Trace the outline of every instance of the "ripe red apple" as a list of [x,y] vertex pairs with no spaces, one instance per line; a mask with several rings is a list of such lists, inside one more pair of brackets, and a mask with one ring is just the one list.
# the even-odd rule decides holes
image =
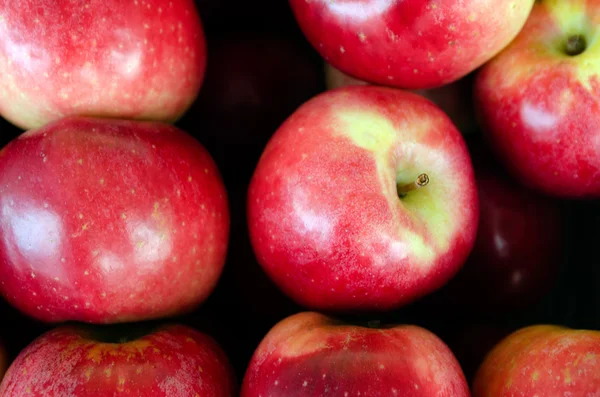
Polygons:
[[373,83],[411,89],[433,88],[451,83],[475,70],[503,49],[518,33],[523,26],[535,0],[484,0],[435,0],[357,0],[332,1],[328,0],[288,0],[300,27],[309,41],[325,60],[341,71],[353,77]]
[[335,319],[313,312],[304,312],[289,317],[278,323],[265,337],[254,354],[243,381],[241,397],[278,396],[329,396],[333,397],[352,396],[458,397],[470,395],[467,383],[460,367],[450,350],[436,335],[421,327],[409,325],[398,325],[386,326],[379,329],[347,324]]
[[525,307],[536,302],[547,294],[554,285],[564,253],[564,226],[561,214],[561,207],[558,201],[522,187],[495,161],[490,150],[479,141],[470,146],[477,183],[480,206],[479,226],[475,245],[466,263],[457,275],[440,292],[441,301],[454,305],[456,309],[468,312],[488,312],[512,310]]
[[197,100],[179,124],[186,130],[195,135],[210,151],[227,181],[232,178],[247,183],[266,143],[275,130],[295,109],[320,91],[319,79],[320,75],[319,64],[311,59],[310,47],[306,48],[291,38],[265,34],[238,33],[218,36],[209,42],[208,55],[210,59],[206,74],[206,80]]
[[235,378],[227,358],[217,343],[207,335],[181,325],[171,325],[157,328],[132,340],[100,334],[95,330],[71,326],[66,326],[49,331],[38,338],[19,355],[10,367],[0,386],[0,395],[8,397],[30,396],[35,397],[92,396],[151,396],[162,397],[189,396],[232,397],[236,395]]
[[14,305],[31,316],[48,322],[77,321],[100,323],[134,321],[167,316],[187,311],[205,300],[215,286],[222,270],[228,243],[229,217],[226,193],[218,171],[210,156],[200,144],[184,132],[166,124],[132,121],[70,117],[25,133],[5,147],[0,156],[0,271],[3,276],[0,282],[0,292]]
[[524,328],[510,335],[498,344],[488,355],[478,371],[473,384],[473,397],[546,396],[569,396],[594,397],[600,393],[600,331],[579,330],[549,325],[537,325]]
[[25,0],[17,2],[0,2],[0,114],[22,129],[36,128],[66,116],[77,115],[162,121],[174,121],[185,112],[194,100],[202,84],[206,61],[205,39],[202,24],[193,0],[133,0],[129,1],[113,0]]
[[[409,90],[429,99],[439,106],[450,118],[463,135],[471,134],[477,130],[477,125],[472,97],[473,83],[474,74],[470,74],[454,82],[438,88],[428,89]],[[350,85],[364,85],[369,83],[349,76],[325,62],[325,76],[327,89],[333,89]]]
[[283,291],[301,305],[315,309],[340,311],[387,310],[398,307],[438,288],[449,280],[462,266],[474,243],[479,212],[477,194],[471,161],[463,138],[449,119],[436,105],[418,95],[390,88],[370,86],[353,86],[323,93],[304,104],[282,124],[268,144],[253,175],[248,194],[248,221],[252,245],[258,260],[268,274]]
[[553,1],[537,2],[526,25],[516,39],[502,52],[479,72],[476,83],[476,102],[484,130],[506,167],[525,185],[546,194],[564,198],[600,198],[600,107],[597,84],[600,74],[595,66],[600,60],[595,35],[598,25],[596,15],[600,9],[599,2],[559,0]]

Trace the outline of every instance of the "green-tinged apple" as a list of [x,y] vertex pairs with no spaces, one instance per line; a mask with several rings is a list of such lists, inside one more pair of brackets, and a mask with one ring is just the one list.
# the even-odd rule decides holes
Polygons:
[[472,387],[473,397],[553,396],[594,397],[600,395],[600,331],[579,330],[551,325],[536,325],[527,327],[513,333],[501,341],[487,356],[477,373]]
[[479,215],[478,199],[471,161],[463,138],[447,116],[432,102],[418,95],[390,88],[370,86],[352,86],[322,93],[304,104],[285,121],[270,140],[255,170],[248,192],[248,220],[252,245],[258,260],[266,272],[285,293],[303,306],[318,310],[348,311],[387,310],[399,307],[442,286],[459,270],[473,247]]
[[301,29],[311,44],[327,62],[348,75],[372,83],[403,88],[418,89],[439,87],[455,81],[472,72],[494,56],[513,40],[523,26],[534,4],[534,0],[402,0],[343,0],[339,1],[323,0],[288,0]]
[[[450,118],[463,135],[474,133],[478,128],[474,110],[473,97],[472,93],[473,87],[474,74],[470,74],[452,83],[437,88],[429,89],[408,90],[428,98],[441,108]],[[346,86],[357,85],[364,85],[368,84],[367,82],[354,78],[344,73],[325,62],[325,80],[327,89],[333,89]]]
[[209,336],[182,325],[168,325],[141,332],[135,328],[131,334],[84,327],[64,326],[43,334],[22,351],[9,368],[0,386],[0,394],[4,397],[56,397],[79,396],[110,397],[114,396],[131,397],[151,396],[156,397],[235,397],[237,390],[236,380],[227,357],[218,344]]
[[459,364],[449,348],[436,335],[421,327],[410,325],[361,326],[350,324],[315,312],[302,312],[284,319],[272,328],[255,351],[243,381],[241,397],[279,396],[308,397],[320,396],[343,397],[351,396],[374,397],[384,396],[421,397],[470,397],[468,386]]
[[206,47],[203,27],[193,0],[28,0],[10,1],[0,1],[0,114],[24,130],[37,128],[66,116],[76,115],[161,121],[172,122],[179,118],[192,104],[202,85],[206,63]]
[[26,132],[8,144],[0,154],[0,293],[12,304],[31,317],[48,322],[79,321],[94,323],[131,322],[174,315],[189,311],[207,299],[216,285],[224,266],[229,234],[229,212],[226,192],[218,170],[209,153],[188,134],[168,124],[127,120],[69,117]]
[[600,51],[600,43],[597,39],[600,29],[600,2],[579,0],[546,0],[536,2],[530,17],[520,34],[508,47],[479,71],[476,81],[475,100],[483,129],[506,168],[510,170],[522,184],[548,195],[564,198],[600,198]]

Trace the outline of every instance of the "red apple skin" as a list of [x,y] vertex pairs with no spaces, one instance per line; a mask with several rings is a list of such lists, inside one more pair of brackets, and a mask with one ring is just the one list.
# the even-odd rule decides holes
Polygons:
[[562,28],[581,16],[589,18],[594,29],[598,26],[597,15],[600,5],[597,1],[571,2],[562,0],[554,2],[537,2],[527,23],[517,38],[502,52],[479,71],[475,86],[475,102],[484,132],[504,164],[522,184],[545,194],[565,199],[584,199],[600,197],[600,160],[599,151],[600,133],[599,72],[596,66],[599,58],[597,47],[588,36],[589,48],[579,56],[569,56],[562,52],[562,47],[571,33]]
[[[302,306],[321,311],[354,311],[389,310],[403,305],[440,287],[460,269],[473,246],[479,213],[478,200],[471,162],[464,140],[446,115],[433,103],[415,94],[385,87],[355,86],[325,92],[307,102],[286,120],[270,140],[256,168],[248,191],[248,222],[252,246],[259,262],[277,286]],[[421,172],[428,172],[430,185],[411,193],[401,201],[396,191],[396,182],[412,183]]]
[[514,1],[510,0],[491,1],[467,0],[458,3],[454,0],[407,0],[403,1],[387,0],[332,1],[328,0],[289,0],[291,6],[298,23],[308,40],[327,62],[348,75],[372,83],[403,88],[418,89],[439,87],[453,82],[475,70],[503,49],[517,34],[523,26],[535,0]]
[[201,145],[184,132],[166,124],[146,122],[70,117],[23,134],[4,148],[0,155],[0,271],[3,275],[0,291],[14,305],[32,317],[48,322],[77,321],[97,323],[128,322],[174,315],[191,309],[206,299],[213,289],[222,271],[228,242],[229,216],[226,192],[214,162]]
[[24,130],[40,127],[51,121],[72,115],[151,120],[171,122],[179,118],[193,102],[202,85],[206,63],[206,47],[203,27],[193,0],[138,0],[134,1],[108,0],[24,0],[17,3],[8,1],[0,3],[0,114]]
[[302,312],[282,320],[267,334],[255,352],[243,380],[241,397],[254,397],[265,396],[280,397],[329,396],[334,397],[353,396],[458,397],[470,397],[469,389],[459,364],[447,346],[436,336],[428,330],[412,325],[393,326],[377,329],[345,324],[324,315],[312,312]]
[[235,379],[229,362],[221,348],[211,337],[180,324],[163,327],[134,341],[119,343],[106,343],[98,341],[86,331],[75,327],[63,327],[52,330],[39,337],[18,356],[9,369],[0,387],[0,395],[5,396],[57,397],[68,396],[107,396],[139,397],[143,396],[172,397],[204,396],[211,397],[232,397],[236,395]]
[[600,332],[596,331],[578,330],[549,325],[534,325],[517,331],[501,341],[488,355],[476,375],[472,389],[473,397],[481,397],[538,396],[597,396],[600,389]]
[[557,278],[564,251],[564,226],[561,208],[559,201],[525,188],[519,184],[493,159],[493,155],[487,146],[478,142],[470,147],[477,183],[480,206],[479,226],[476,241],[468,259],[460,271],[443,290],[442,301],[455,305],[463,311],[496,312],[518,309],[537,302],[551,290]]

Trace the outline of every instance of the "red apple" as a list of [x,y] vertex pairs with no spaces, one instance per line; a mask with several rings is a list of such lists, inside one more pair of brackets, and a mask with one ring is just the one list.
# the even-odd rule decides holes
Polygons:
[[208,54],[210,61],[208,65],[205,84],[191,110],[184,116],[179,125],[196,136],[209,149],[227,180],[231,177],[247,183],[265,145],[274,131],[295,109],[320,91],[319,81],[320,75],[318,65],[311,58],[310,47],[306,48],[290,38],[276,36],[272,34],[258,34],[238,33],[218,37],[209,41]]
[[254,354],[243,381],[241,397],[278,396],[329,396],[333,397],[354,396],[455,397],[470,396],[468,386],[458,363],[448,347],[436,336],[428,330],[413,325],[394,325],[376,329],[350,324],[313,312],[303,312],[282,320],[266,335]]
[[202,84],[206,60],[203,27],[193,0],[127,0],[24,0],[17,2],[0,2],[0,114],[22,129],[36,128],[66,116],[77,115],[164,121],[174,121],[185,112],[194,100]]
[[475,245],[466,263],[456,277],[441,292],[441,301],[455,305],[457,309],[465,311],[491,312],[518,309],[537,302],[551,290],[557,277],[564,251],[563,225],[560,203],[553,199],[539,194],[521,186],[493,159],[490,149],[478,143],[472,146],[472,153],[480,203],[480,214],[478,231]]
[[91,396],[104,397],[119,395],[124,397],[143,396],[169,397],[188,396],[232,397],[236,395],[235,379],[227,358],[217,343],[207,335],[181,325],[172,325],[159,328],[132,340],[97,335],[96,331],[72,326],[57,328],[39,337],[18,356],[9,369],[0,386],[0,395],[7,397],[19,397],[23,396],[40,397]]
[[370,86],[353,86],[325,92],[305,103],[282,124],[268,144],[253,175],[248,194],[248,222],[253,249],[265,271],[285,293],[302,305],[316,310],[353,311],[393,309],[437,289],[449,280],[463,264],[473,246],[479,213],[478,200],[471,161],[463,138],[449,119],[436,105],[418,95],[390,88]]
[[537,325],[524,328],[510,335],[498,344],[488,355],[478,371],[473,384],[473,397],[550,396],[596,397],[600,391],[600,331],[577,330],[564,327],[545,325]]
[[476,102],[484,130],[504,164],[522,184],[546,194],[564,198],[600,198],[600,106],[598,88],[600,70],[595,66],[600,60],[600,47],[594,38],[599,26],[597,15],[600,10],[600,2],[557,0],[536,3],[527,24],[511,45],[479,71],[476,83]]
[[475,70],[495,55],[513,40],[523,26],[535,0],[465,0],[458,2],[454,0],[343,0],[339,1],[321,0],[288,0],[300,27],[309,41],[325,60],[341,71],[353,77],[373,83],[404,88],[418,89],[439,87],[453,82]]
[[[464,135],[470,134],[477,130],[477,125],[472,98],[473,82],[473,73],[454,82],[438,88],[428,89],[410,90],[429,99],[439,106],[450,118],[461,132]],[[333,89],[350,85],[364,85],[369,83],[354,78],[325,63],[325,76],[327,89]]]
[[228,243],[229,217],[226,193],[218,171],[210,156],[200,144],[184,132],[166,124],[145,122],[70,117],[25,133],[5,147],[0,156],[0,271],[2,275],[0,291],[12,304],[31,316],[49,322],[72,320],[99,323],[134,321],[167,316],[187,311],[205,300],[215,286],[222,270]]

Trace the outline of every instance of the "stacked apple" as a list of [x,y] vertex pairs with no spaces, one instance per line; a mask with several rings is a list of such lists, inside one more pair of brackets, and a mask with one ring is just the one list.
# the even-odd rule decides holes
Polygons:
[[[600,13],[597,0],[312,0],[266,1],[263,12],[254,2],[203,0],[23,0],[0,2],[0,115],[13,127],[0,126],[4,141],[0,157],[0,294],[11,308],[46,328],[14,358],[0,347],[0,396],[207,396],[278,397],[331,396],[490,397],[567,395],[589,397],[600,394],[600,332],[554,325],[474,324],[538,303],[553,288],[565,250],[562,204],[571,199],[600,199],[600,133],[596,42]],[[244,31],[248,25],[261,25],[267,15],[279,27],[294,25],[300,41]],[[238,30],[217,39],[206,29],[227,21]],[[196,311],[220,293],[235,302]],[[11,338],[2,333],[2,341],[11,349]],[[219,344],[230,337],[233,347]]]
[[[290,5],[305,36],[326,63],[328,90],[300,106],[279,128],[268,143],[253,174],[248,193],[248,223],[253,249],[264,271],[285,294],[310,311],[287,318],[273,327],[255,352],[243,382],[242,397],[274,396],[355,395],[452,396],[470,395],[465,375],[447,346],[434,335],[420,327],[343,322],[342,315],[381,315],[433,294],[441,294],[443,303],[495,312],[540,300],[552,285],[562,253],[560,198],[600,198],[596,180],[600,165],[595,137],[598,133],[594,40],[598,20],[593,2],[560,0],[552,1],[367,1],[289,0]],[[592,396],[600,391],[597,333],[541,327],[534,337],[526,334],[517,342],[504,342],[488,356],[474,383],[475,396],[552,395]],[[474,76],[474,107],[488,142],[474,142],[470,149],[456,126],[460,116],[450,118],[455,103],[443,101],[439,92],[463,81]],[[546,351],[562,349],[547,362]],[[503,166],[491,160],[495,153]]]
[[25,131],[3,148],[0,157],[0,292],[13,305],[34,319],[53,324],[77,322],[97,325],[90,328],[81,325],[61,326],[43,335],[21,353],[9,369],[0,387],[1,396],[79,396],[120,394],[134,396],[235,396],[236,385],[227,357],[212,338],[185,326],[159,326],[134,332],[120,329],[117,324],[163,319],[192,310],[206,300],[216,286],[225,262],[229,232],[229,212],[225,187],[215,163],[200,143],[183,131],[169,124],[179,118],[193,103],[202,85],[206,61],[206,44],[201,20],[192,0],[111,2],[101,1],[26,1],[0,3],[0,115]]

